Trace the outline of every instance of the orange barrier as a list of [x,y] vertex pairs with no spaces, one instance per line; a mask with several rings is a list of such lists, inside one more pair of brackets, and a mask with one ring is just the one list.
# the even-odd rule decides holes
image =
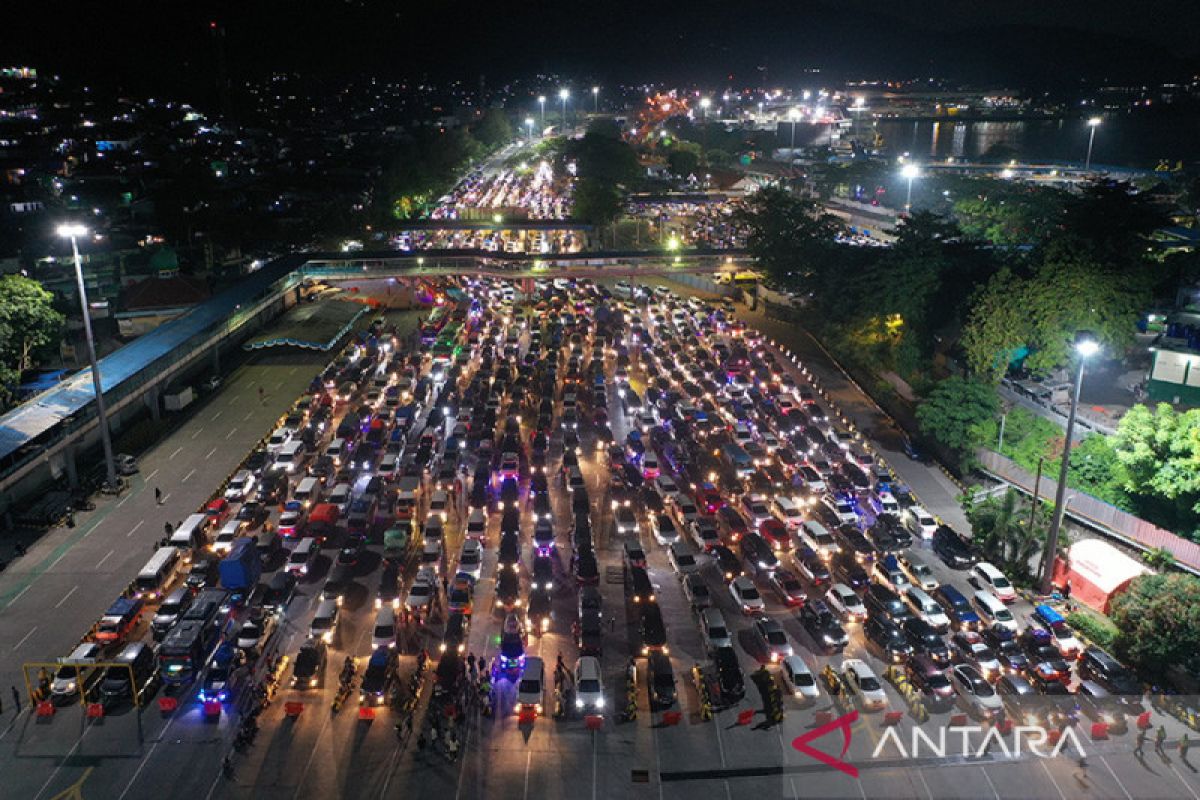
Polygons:
[[997,730],[1002,734],[1005,735],[1009,734],[1012,730],[1014,726],[1013,720],[1006,717],[998,721],[996,725]]
[[38,702],[35,708],[35,712],[38,717],[46,718],[51,717],[57,712],[52,702],[48,700],[43,700]]
[[959,713],[950,716],[950,725],[958,727],[965,726],[968,721],[967,715],[963,713]]
[[748,725],[752,722],[756,712],[752,709],[746,709],[738,713],[737,722],[738,725]]
[[883,724],[889,726],[894,725],[898,725],[902,718],[904,712],[898,711],[888,711],[884,713],[883,720]]
[[86,708],[86,717],[93,719],[99,719],[104,717],[105,711],[103,704],[94,702],[88,704]]
[[518,715],[518,720],[519,724],[532,724],[536,719],[536,712],[532,709],[528,709],[522,708]]
[[367,706],[360,706],[358,713],[358,720],[374,720],[376,717],[376,712],[374,708]]
[[1139,730],[1146,730],[1152,727],[1151,716],[1151,711],[1145,711],[1136,717],[1136,724]]
[[585,724],[588,730],[596,731],[603,729],[604,717],[597,715],[589,715],[585,717]]
[[815,725],[819,727],[827,724],[832,721],[832,712],[828,711],[819,711],[815,713]]
[[1062,731],[1058,729],[1051,729],[1047,735],[1047,743],[1051,746],[1056,746],[1060,740],[1062,735]]
[[673,726],[678,724],[682,719],[682,712],[678,711],[668,711],[663,713],[662,722],[664,726]]
[[293,719],[298,717],[304,709],[304,703],[296,701],[289,701],[284,704],[285,715]]
[[1101,722],[1094,722],[1091,727],[1091,738],[1094,740],[1105,740],[1109,738],[1109,727],[1107,723]]

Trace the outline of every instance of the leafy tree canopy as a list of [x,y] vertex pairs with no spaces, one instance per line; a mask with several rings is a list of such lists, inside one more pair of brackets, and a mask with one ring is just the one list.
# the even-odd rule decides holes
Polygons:
[[1148,675],[1163,676],[1171,665],[1193,664],[1200,649],[1200,579],[1186,574],[1174,573],[1142,576],[1134,579],[1127,590],[1112,599],[1110,615],[1119,630],[1115,645],[1117,654]]
[[981,444],[984,426],[994,418],[998,411],[999,403],[995,390],[989,385],[957,376],[953,376],[943,380],[936,385],[917,409],[916,416],[922,432],[935,438],[945,446],[962,454],[968,454]]

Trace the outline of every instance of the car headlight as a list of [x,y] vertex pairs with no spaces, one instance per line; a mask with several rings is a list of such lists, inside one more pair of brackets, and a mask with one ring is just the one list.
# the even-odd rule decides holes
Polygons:
[[577,697],[575,703],[577,709],[582,709],[584,706],[584,702],[581,698]]

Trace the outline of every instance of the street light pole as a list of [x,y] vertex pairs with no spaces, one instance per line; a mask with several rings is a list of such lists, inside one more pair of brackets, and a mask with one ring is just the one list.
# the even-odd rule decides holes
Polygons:
[[107,485],[109,490],[115,492],[118,487],[117,477],[106,406],[102,389],[101,377],[96,354],[80,254],[77,244],[77,237],[87,232],[83,226],[75,224],[64,224],[59,226],[57,233],[61,236],[70,239],[83,320],[92,381],[96,400],[102,444],[105,460]]
[[1095,134],[1098,127],[1102,121],[1100,117],[1093,117],[1088,120],[1088,125],[1090,129],[1089,140],[1085,162],[1085,171],[1090,170],[1090,165],[1092,154]]
[[593,86],[592,91],[594,103],[594,114],[598,114],[598,98],[599,86]]
[[562,105],[562,124],[564,135],[566,131],[566,106],[569,95],[569,90],[565,88],[559,90],[559,95]]
[[907,190],[905,208],[905,214],[909,213],[911,209],[911,199],[913,180],[919,176],[919,171],[916,165],[912,164],[907,164],[902,171],[902,176],[907,179]]
[[545,95],[539,95],[538,99],[540,110],[541,127],[544,132],[545,129],[545,105],[546,99]]
[[525,122],[528,133],[528,137],[531,141],[533,138],[533,127],[534,121],[532,117],[526,117]]
[[1065,503],[1071,446],[1086,359],[1099,351],[1099,342],[1090,338],[1082,338],[1074,345],[1079,358],[1065,433],[1065,443],[1056,490],[1054,512],[1044,551],[1040,583],[1040,590],[1043,595],[1051,594],[1052,589],[1053,572],[1061,526],[1065,511]]

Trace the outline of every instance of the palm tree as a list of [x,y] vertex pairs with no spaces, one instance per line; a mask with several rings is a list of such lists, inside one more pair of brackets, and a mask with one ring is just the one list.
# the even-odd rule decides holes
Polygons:
[[1041,552],[1046,540],[1046,525],[1036,512],[1031,526],[1025,519],[1023,511],[1017,508],[1018,495],[1010,489],[999,497],[989,497],[967,508],[966,513],[972,527],[974,543],[986,557],[1004,570],[1012,577],[1019,579],[1032,577],[1034,570],[1034,560]]

